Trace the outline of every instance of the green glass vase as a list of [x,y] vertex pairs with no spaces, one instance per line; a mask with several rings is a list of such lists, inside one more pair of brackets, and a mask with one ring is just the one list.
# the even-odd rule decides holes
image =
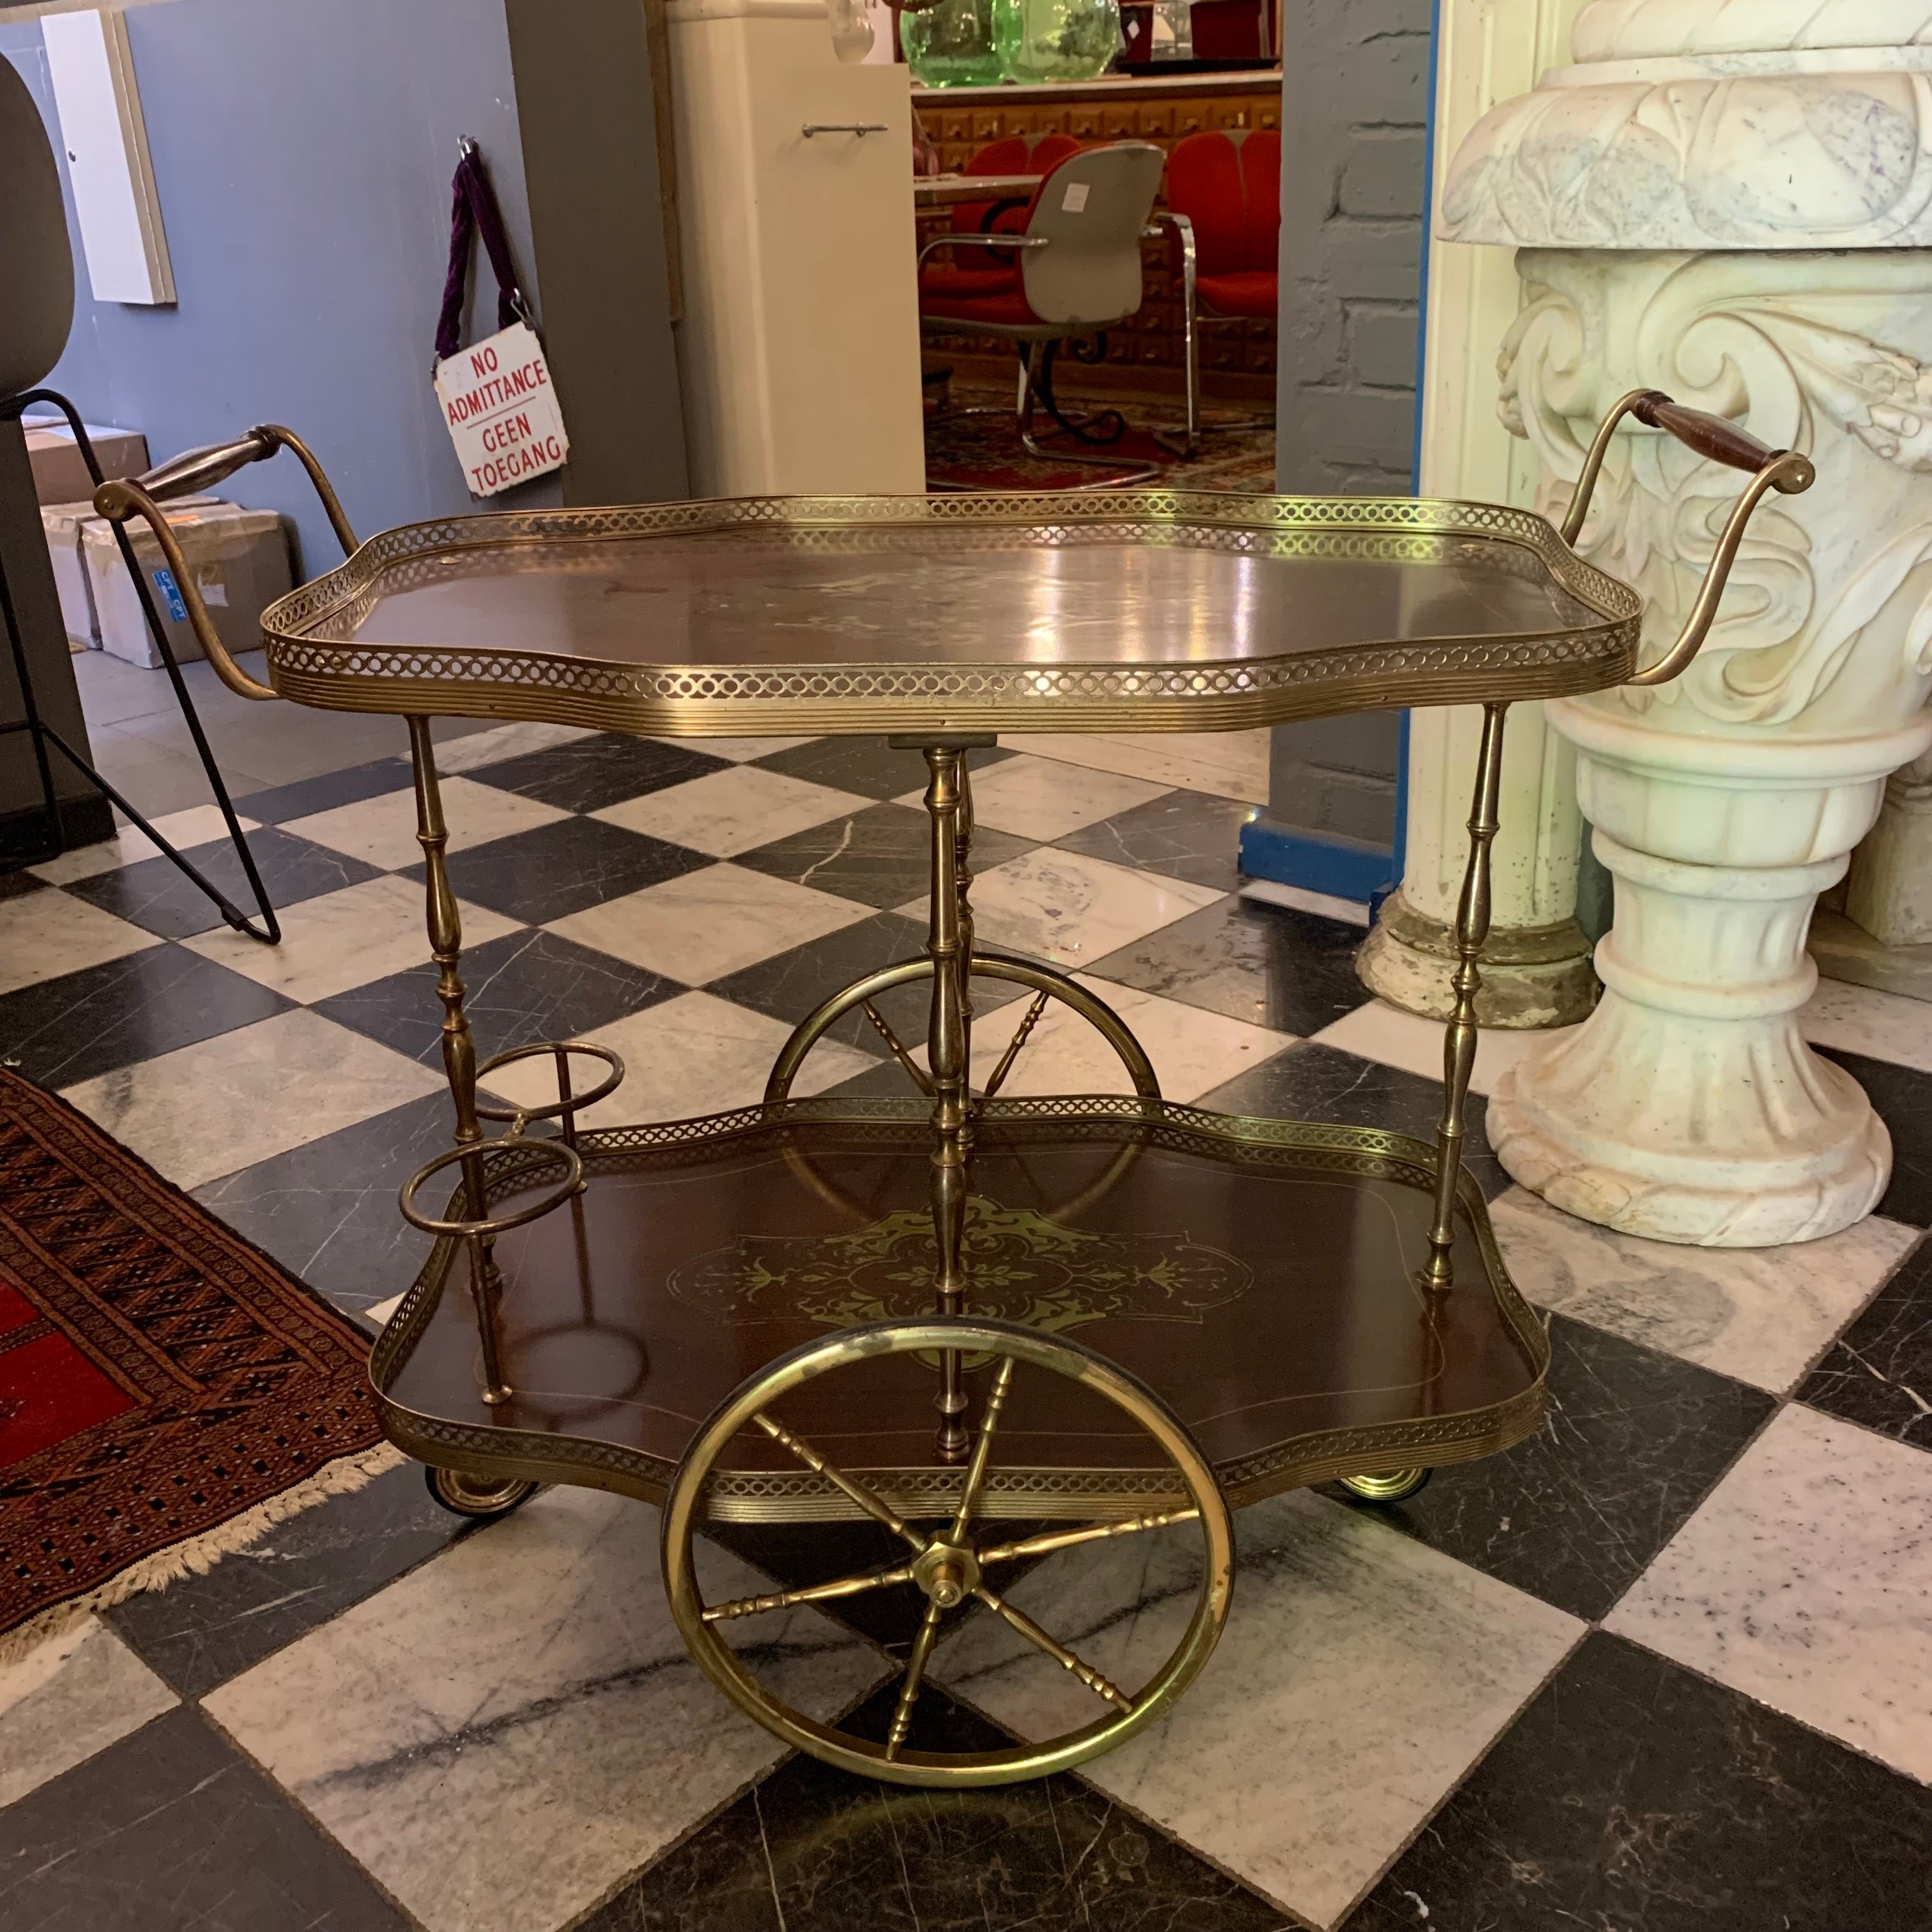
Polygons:
[[1104,72],[1121,44],[1118,0],[992,0],[994,38],[1006,77],[1022,83],[1090,80]]
[[938,0],[938,4],[922,11],[902,11],[899,16],[899,34],[908,66],[916,81],[930,87],[996,84],[1003,76],[1002,59],[994,40],[992,0]]

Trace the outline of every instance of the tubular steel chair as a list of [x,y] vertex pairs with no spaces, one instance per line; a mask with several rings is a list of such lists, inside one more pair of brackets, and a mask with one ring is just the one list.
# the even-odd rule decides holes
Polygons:
[[1191,456],[1201,434],[1266,425],[1272,416],[1252,416],[1213,425],[1201,424],[1198,330],[1202,323],[1242,320],[1274,320],[1278,312],[1280,141],[1276,132],[1234,130],[1194,134],[1175,144],[1167,159],[1166,208],[1157,219],[1174,231],[1181,258],[1188,421],[1180,454]]
[[[940,249],[984,250],[992,260],[1018,260],[1018,286],[986,293],[920,294],[921,327],[932,334],[994,335],[1013,342],[1022,352],[1016,410],[1021,442],[1036,458],[1118,468],[1116,458],[1042,450],[1032,428],[1036,405],[1043,405],[1060,425],[1090,443],[1118,437],[1123,422],[1104,440],[1061,414],[1052,398],[1049,354],[1062,340],[1090,339],[1137,312],[1142,298],[1142,238],[1146,232],[1165,158],[1160,148],[1144,142],[1122,142],[1076,151],[1052,168],[1034,193],[1022,232],[953,232],[932,238],[920,250],[922,276],[928,256]],[[1109,477],[1107,485],[1144,481],[1159,473],[1159,464],[1144,464],[1129,476]]]
[[[1008,176],[1046,172],[1080,148],[1081,143],[1062,134],[1016,135],[999,140],[977,151],[960,172],[968,176]],[[1019,288],[1020,278],[1016,264],[1011,260],[956,262],[939,260],[922,263],[920,294],[949,298],[967,296],[1003,294]],[[950,228],[952,233],[1023,232],[1030,200],[1008,197],[956,205],[952,211]]]

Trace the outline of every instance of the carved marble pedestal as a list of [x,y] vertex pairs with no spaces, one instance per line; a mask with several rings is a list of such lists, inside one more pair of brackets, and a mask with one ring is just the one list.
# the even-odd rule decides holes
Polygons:
[[[1826,1235],[1869,1212],[1888,1178],[1889,1141],[1856,1083],[1804,1046],[1794,1018],[1816,981],[1804,941],[1814,902],[1878,816],[1888,775],[1932,748],[1932,3],[1848,0],[1823,11],[1696,0],[1598,0],[1576,22],[1574,64],[1485,117],[1460,152],[1442,201],[1450,238],[1529,243],[1516,258],[1530,298],[1504,348],[1504,415],[1538,452],[1546,509],[1567,497],[1592,423],[1626,389],[1654,386],[1814,459],[1818,482],[1804,497],[1762,507],[1732,572],[1723,616],[1696,662],[1674,684],[1546,706],[1547,722],[1576,746],[1580,800],[1616,886],[1616,921],[1597,952],[1604,1000],[1577,1033],[1526,1057],[1492,1094],[1487,1130],[1509,1171],[1564,1209],[1628,1232],[1682,1242],[1756,1246]],[[1675,634],[1738,481],[1636,425],[1619,440],[1579,548],[1646,592],[1653,644]]]

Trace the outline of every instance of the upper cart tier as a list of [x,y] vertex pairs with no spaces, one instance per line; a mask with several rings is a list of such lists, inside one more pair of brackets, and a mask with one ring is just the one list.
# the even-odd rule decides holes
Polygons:
[[544,720],[652,734],[1231,729],[1364,708],[1547,697],[1616,686],[1634,670],[1641,602],[1631,589],[1581,560],[1543,518],[1498,506],[1395,498],[1311,499],[1204,492],[1117,491],[1055,495],[738,500],[609,508],[479,514],[399,527],[362,544],[343,566],[272,604],[262,620],[270,681],[276,694],[328,709]]

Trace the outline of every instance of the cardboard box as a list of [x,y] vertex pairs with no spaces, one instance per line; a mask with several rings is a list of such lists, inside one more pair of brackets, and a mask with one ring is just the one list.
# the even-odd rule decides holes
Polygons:
[[[87,524],[101,522],[89,500],[41,507],[41,514],[65,630],[71,649],[101,649],[99,625],[88,574],[82,533]],[[196,494],[175,500],[176,509],[212,506],[220,500],[210,495]]]
[[95,516],[91,501],[42,507],[41,512],[64,626],[71,649],[99,648],[99,639],[82,548],[81,527]]
[[[268,604],[292,587],[286,532],[277,513],[214,501],[170,505],[168,520],[218,637],[233,655],[260,647],[260,615]],[[81,526],[83,554],[102,649],[133,664],[158,669],[162,660],[146,628],[139,598],[130,581],[110,525],[96,518]],[[180,662],[197,659],[204,655],[188,620],[187,605],[151,529],[134,520],[125,526],[171,649]]]
[[[65,422],[26,420],[22,424],[38,500],[42,506],[61,506],[91,499],[94,486],[71,430]],[[139,432],[90,424],[85,426],[105,478],[110,480],[138,476],[150,467],[146,438]]]

